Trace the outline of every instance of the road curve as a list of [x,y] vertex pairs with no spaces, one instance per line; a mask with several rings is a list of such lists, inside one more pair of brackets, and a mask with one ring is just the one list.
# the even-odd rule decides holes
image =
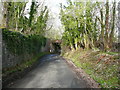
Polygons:
[[10,88],[87,88],[87,87],[86,83],[82,80],[82,77],[81,79],[77,77],[77,76],[66,63],[59,55],[55,54],[49,54],[51,55],[47,55],[40,59],[40,64],[34,69],[28,73],[21,79],[20,79],[15,82],[14,83]]

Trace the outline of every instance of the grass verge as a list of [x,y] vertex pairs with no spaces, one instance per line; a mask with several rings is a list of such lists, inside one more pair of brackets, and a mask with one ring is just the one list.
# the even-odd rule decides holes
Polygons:
[[118,53],[110,52],[103,52],[91,50],[75,50],[67,52],[63,55],[66,59],[67,58],[73,62],[76,66],[81,68],[91,77],[98,83],[100,84],[101,88],[120,88],[119,84],[118,81],[119,83],[118,72],[118,68],[119,64],[118,62],[120,58],[119,59]]

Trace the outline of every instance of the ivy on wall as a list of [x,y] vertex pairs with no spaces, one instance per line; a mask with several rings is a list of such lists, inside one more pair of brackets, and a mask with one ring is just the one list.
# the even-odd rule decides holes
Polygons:
[[46,38],[40,35],[37,35],[33,34],[35,35],[30,35],[26,36],[18,32],[8,31],[10,30],[4,29],[2,30],[3,40],[4,40],[6,45],[7,45],[7,48],[11,53],[19,55],[27,53],[30,54],[35,54],[40,52],[41,51],[41,47],[44,46],[45,46],[46,42]]

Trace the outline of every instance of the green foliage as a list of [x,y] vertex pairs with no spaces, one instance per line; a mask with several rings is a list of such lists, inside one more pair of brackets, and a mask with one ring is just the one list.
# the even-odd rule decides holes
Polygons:
[[44,34],[44,30],[45,30],[47,25],[46,24],[46,23],[48,19],[48,15],[49,11],[47,10],[47,6],[44,7],[46,8],[42,11],[41,12],[40,16],[38,16],[37,20],[33,25],[33,29],[31,30],[34,30],[35,34]]
[[[65,27],[65,32],[63,36],[63,40],[66,40],[63,43],[68,44],[69,42],[71,46],[72,44],[73,48],[76,43],[76,47],[75,48],[79,47],[78,46],[77,43],[79,43],[83,45],[87,48],[88,48],[88,44],[87,46],[88,43],[89,45],[93,43],[92,42],[90,44],[90,41],[92,41],[93,37],[93,32],[94,32],[92,28],[94,24],[93,25],[91,10],[92,12],[93,7],[90,2],[87,2],[86,5],[87,3],[86,7],[85,5],[86,4],[81,2],[76,2],[72,3],[71,0],[69,6],[65,7],[65,8],[63,11],[61,6],[61,18],[62,22]],[[67,40],[67,43],[66,42]]]
[[25,15],[25,11],[26,3],[24,2],[4,2],[5,13],[4,17],[6,21],[6,28],[9,29],[21,32],[25,34],[44,34],[44,30],[46,29],[46,23],[48,19],[48,13],[49,13],[46,5],[44,10],[42,9],[41,8],[40,15],[38,15],[37,9],[39,8],[39,4],[38,4],[33,0],[33,2],[31,2],[30,10],[28,19]]
[[[90,1],[86,2],[80,2],[76,0],[74,1],[68,0],[68,5],[63,7],[61,3],[61,14],[60,12],[62,24],[64,25],[65,29],[62,39],[63,39],[63,45],[69,45],[71,48],[74,47],[74,49],[78,49],[77,48],[82,46],[84,49],[95,48],[100,48],[102,50],[109,50],[105,48],[108,48],[110,50],[114,42],[113,37],[114,39],[115,34],[112,33],[113,32],[115,31],[115,23],[114,25],[116,15],[115,14],[115,6],[116,6],[115,2],[110,4],[113,5],[109,7],[109,3],[95,2]],[[112,24],[108,22],[109,20],[110,18],[112,22]],[[109,12],[109,9],[113,10],[113,12]],[[114,15],[109,15],[109,13],[112,14]],[[109,28],[111,30],[108,30],[108,26]],[[111,35],[109,35],[110,33],[111,32]],[[102,10],[105,9],[105,11]],[[107,22],[106,20],[107,18]],[[112,25],[112,29],[111,27]]]
[[26,3],[22,2],[4,2],[4,7],[6,10],[5,18],[8,20],[6,21],[8,25],[7,29],[8,28],[15,29],[22,28],[22,24],[23,25],[21,21],[24,19],[22,19],[23,17],[23,12],[25,8]]
[[30,7],[30,11],[29,15],[30,13],[29,21],[29,25],[28,23],[29,27],[31,27],[32,21],[34,17],[34,13],[36,10],[35,6],[35,2],[32,2],[31,9]]
[[8,50],[13,53],[16,54],[21,54],[30,53],[34,53],[35,54],[40,52],[42,46],[45,46],[46,42],[46,38],[40,35],[34,35],[36,34],[25,36],[24,35],[17,32],[10,31],[6,29],[1,30],[4,32],[2,32],[3,34],[3,40],[5,40],[5,42],[7,45]]

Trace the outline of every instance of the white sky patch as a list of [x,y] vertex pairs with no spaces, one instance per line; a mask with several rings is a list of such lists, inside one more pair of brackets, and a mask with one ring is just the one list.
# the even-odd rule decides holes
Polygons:
[[[78,0],[76,1],[82,2],[95,1],[102,2],[106,2],[106,0]],[[119,2],[120,0],[108,0],[109,2],[113,2],[114,1]],[[76,0],[71,0],[74,1]]]
[[[47,22],[47,26],[48,30],[52,25],[51,33],[54,34],[56,34],[61,36],[64,31],[64,29],[62,27],[61,21],[59,17],[60,11],[60,3],[64,4],[62,5],[67,5],[66,1],[68,0],[45,0],[45,5],[48,7],[49,11],[49,18]],[[49,30],[48,33],[50,33]],[[47,33],[46,34],[48,37]]]
[[32,0],[28,0],[30,1],[26,4],[26,7],[24,13],[27,18],[29,18],[29,14],[27,13],[29,13]]
[[64,6],[66,4],[66,0],[45,0],[45,4],[47,5],[49,10],[52,15],[53,18],[54,16],[54,20],[50,20],[48,21],[53,23],[52,24],[54,23],[54,27],[56,28],[60,26],[61,26],[61,22],[59,18],[60,8],[60,4],[61,2]]

